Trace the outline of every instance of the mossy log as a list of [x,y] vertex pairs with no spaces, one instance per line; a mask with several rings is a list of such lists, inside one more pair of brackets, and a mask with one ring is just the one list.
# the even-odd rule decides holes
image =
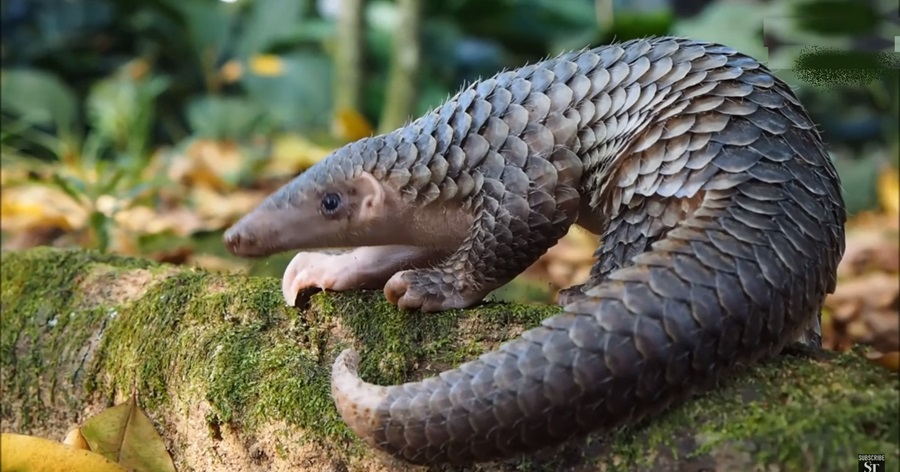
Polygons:
[[[363,378],[380,383],[395,383],[430,375],[491,349],[557,310],[553,307],[490,303],[471,309],[429,315],[396,311],[378,292],[338,294],[324,293],[314,296],[307,310],[283,307],[278,279],[221,274],[90,252],[43,248],[2,255],[2,430],[61,439],[65,432],[91,415],[126,398],[133,390],[163,437],[179,471],[250,470],[393,470],[404,467],[366,448],[341,422],[329,397],[329,368],[334,356],[343,348],[353,344],[361,350]],[[858,352],[809,357],[784,355],[747,369],[700,395],[638,425],[569,442],[561,447],[500,463],[477,466],[481,470],[856,470],[856,453],[885,453],[890,467],[898,465],[898,376],[866,361]]]

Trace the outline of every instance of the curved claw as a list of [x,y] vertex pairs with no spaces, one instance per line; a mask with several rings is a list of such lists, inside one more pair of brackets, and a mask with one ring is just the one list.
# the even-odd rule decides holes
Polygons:
[[461,292],[444,280],[442,273],[432,269],[418,269],[399,272],[393,275],[384,286],[384,293],[387,300],[405,310],[419,310],[425,312],[435,312],[459,308],[467,308],[482,300],[486,294],[472,291]]

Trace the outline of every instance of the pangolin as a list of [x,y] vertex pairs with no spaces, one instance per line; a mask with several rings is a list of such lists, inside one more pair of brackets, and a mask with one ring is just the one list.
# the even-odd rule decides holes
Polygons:
[[561,294],[562,312],[480,358],[422,381],[379,387],[357,377],[357,353],[345,349],[334,362],[331,393],[345,422],[371,445],[412,463],[467,463],[505,457],[646,417],[738,366],[781,351],[789,343],[804,338],[814,343],[823,296],[835,288],[835,270],[843,252],[845,214],[837,175],[815,126],[790,88],[757,61],[724,45],[662,36],[573,52],[473,83],[433,111],[396,131],[347,144],[284,186],[226,232],[225,242],[235,254],[251,256],[298,248],[355,247],[341,254],[299,253],[285,272],[284,287],[289,303],[303,287],[316,286],[338,290],[383,286],[387,299],[403,308],[431,311],[470,306],[529,266],[576,223],[602,236],[589,281]]

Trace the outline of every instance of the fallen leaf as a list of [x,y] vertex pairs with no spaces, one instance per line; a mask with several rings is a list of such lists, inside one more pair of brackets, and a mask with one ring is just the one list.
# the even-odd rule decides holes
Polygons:
[[838,275],[840,279],[861,274],[872,271],[881,271],[893,273],[900,271],[900,240],[897,232],[878,228],[856,228],[847,232],[846,241],[846,250],[838,268]]
[[54,187],[36,184],[27,184],[18,186],[3,188],[0,200],[0,223],[5,231],[16,232],[31,228],[52,226],[61,228],[67,231],[82,228],[86,225],[88,215],[85,209],[62,191]]
[[874,272],[858,278],[842,281],[837,287],[836,291],[826,298],[826,306],[836,310],[844,303],[858,303],[860,307],[875,308],[887,308],[897,306],[900,293],[897,275]]
[[149,207],[140,205],[116,212],[114,219],[117,226],[121,230],[136,234],[153,234],[171,231],[180,236],[188,236],[200,230],[209,229],[197,213],[185,207],[178,207],[167,210],[161,212]]
[[897,310],[879,310],[868,313],[864,319],[868,330],[867,337],[862,340],[876,349],[881,352],[888,352],[900,350],[900,324],[898,324],[898,317]]
[[191,199],[194,203],[195,215],[203,229],[221,229],[237,220],[249,212],[265,199],[268,193],[263,191],[236,190],[228,192],[219,192],[203,187],[196,187],[191,190]]
[[175,468],[162,439],[155,430],[151,421],[138,405],[134,395],[129,400],[106,410],[86,420],[82,426],[81,430],[92,451],[96,452],[130,470],[141,472],[174,472]]
[[888,369],[896,372],[900,370],[900,351],[893,351],[884,353],[878,352],[872,352],[867,354],[868,359]]
[[0,436],[0,470],[5,471],[52,472],[124,472],[126,469],[101,455],[84,449],[80,449],[42,438],[3,432]]
[[181,152],[173,155],[168,171],[168,175],[172,180],[191,185],[198,185],[221,189],[234,188],[234,183],[245,162],[243,152],[237,143],[229,141],[221,141],[206,139],[195,139]]
[[273,142],[272,153],[266,164],[263,174],[275,176],[293,175],[302,170],[310,167],[330,154],[331,149],[320,146],[301,136],[293,134],[286,134],[276,137]]

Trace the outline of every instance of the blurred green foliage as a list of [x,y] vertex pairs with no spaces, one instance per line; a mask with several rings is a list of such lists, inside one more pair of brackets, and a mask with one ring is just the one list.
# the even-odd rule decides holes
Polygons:
[[[5,0],[2,4],[2,95],[0,147],[4,164],[14,160],[67,163],[69,170],[56,172],[52,181],[96,212],[97,241],[111,214],[97,210],[97,199],[110,193],[128,200],[153,198],[153,189],[165,184],[140,173],[160,146],[180,148],[195,139],[229,140],[252,148],[248,158],[265,159],[268,140],[281,133],[297,133],[332,146],[338,142],[330,135],[335,17],[341,5],[338,0],[145,0]],[[884,19],[897,7],[888,0],[798,0],[764,1],[644,0],[636,2],[596,0],[450,0],[424,3],[417,114],[424,113],[470,81],[563,51],[645,36],[672,34],[725,43],[761,59],[796,89],[821,129],[841,170],[851,212],[875,205],[874,178],[885,165],[897,166],[898,67],[892,38],[899,34],[897,24]],[[365,12],[364,116],[373,121],[382,114],[397,6],[392,0],[369,0]],[[255,164],[234,182],[252,182]]]

